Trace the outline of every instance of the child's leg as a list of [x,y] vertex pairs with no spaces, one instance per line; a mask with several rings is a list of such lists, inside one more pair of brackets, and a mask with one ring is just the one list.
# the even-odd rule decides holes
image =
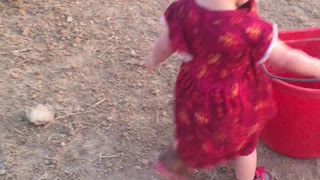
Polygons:
[[235,172],[237,180],[252,180],[254,179],[257,163],[257,153],[255,149],[250,155],[246,156],[240,156],[235,160],[234,164]]
[[162,174],[172,179],[179,180],[185,180],[191,178],[193,171],[185,165],[185,164],[179,157],[175,149],[175,147],[170,147],[170,148],[161,154],[155,166],[158,171]]

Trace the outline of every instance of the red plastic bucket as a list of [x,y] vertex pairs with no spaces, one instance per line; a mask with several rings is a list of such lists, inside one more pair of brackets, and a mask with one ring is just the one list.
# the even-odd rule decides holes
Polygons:
[[[296,158],[311,158],[320,157],[320,82],[316,83],[305,83],[301,82],[297,83],[286,82],[280,80],[272,79],[274,94],[278,107],[278,114],[268,122],[261,136],[262,141],[267,144],[270,148],[279,153]],[[279,37],[289,45],[289,46],[300,49],[312,56],[320,58],[320,28],[315,29],[309,29],[305,30],[280,33]],[[284,72],[269,66],[267,68],[273,74],[284,77],[295,78],[306,78],[288,72]]]

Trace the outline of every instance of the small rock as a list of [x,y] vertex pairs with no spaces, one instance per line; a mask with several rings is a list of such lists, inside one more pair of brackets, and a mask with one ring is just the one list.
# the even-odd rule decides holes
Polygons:
[[26,36],[30,34],[30,28],[25,28],[22,33],[22,35]]
[[155,89],[150,92],[154,95],[159,95],[160,91],[161,90]]
[[[76,37],[75,40],[75,42],[79,44],[80,42],[81,44],[82,39],[80,37]],[[75,46],[77,45],[76,43]]]
[[43,125],[54,121],[54,111],[53,107],[49,105],[44,105],[40,104],[33,108],[29,108],[26,112],[26,116],[28,120],[32,123],[36,125]]
[[18,74],[13,72],[9,74],[11,75],[10,76],[14,79],[21,79],[21,76]]
[[4,175],[8,172],[4,169],[1,169],[0,171],[0,175]]
[[130,54],[132,57],[137,57],[139,55],[133,50],[132,51],[131,49]]
[[148,165],[149,164],[149,160],[145,159],[142,159],[141,163],[145,165]]
[[39,180],[48,180],[48,173],[46,172],[39,178],[37,179]]
[[48,160],[44,160],[44,162],[46,165],[50,165],[50,161]]
[[67,22],[72,22],[73,20],[74,19],[70,16],[68,17],[67,18]]
[[106,163],[105,166],[107,168],[112,168],[113,166],[113,164],[111,163]]
[[67,170],[63,170],[65,174],[69,174],[71,173]]
[[140,170],[142,169],[142,167],[137,165],[136,167],[135,165],[135,169]]

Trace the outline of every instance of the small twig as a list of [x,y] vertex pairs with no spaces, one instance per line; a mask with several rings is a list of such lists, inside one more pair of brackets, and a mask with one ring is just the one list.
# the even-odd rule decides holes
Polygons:
[[160,111],[159,113],[160,110],[158,96],[156,99],[157,104],[156,102],[157,107],[156,114],[156,122],[159,123],[160,119]]
[[212,176],[211,175],[210,180],[214,180],[214,179],[216,176],[216,172],[214,172]]
[[135,120],[138,122],[142,124],[147,127],[155,133],[156,132],[152,127],[148,125],[144,122],[139,120]]
[[111,22],[111,17],[107,17],[106,19],[108,24],[110,27],[113,32],[114,30],[114,29]]
[[17,50],[12,51],[12,53],[17,53],[30,51],[32,49],[28,48],[23,49]]
[[114,124],[110,124],[106,129],[107,130],[109,130],[112,126]]
[[119,154],[115,155],[106,155],[104,156],[102,155],[99,157],[104,158],[116,158],[122,156]]
[[87,110],[85,111],[76,112],[64,115],[56,117],[55,119],[57,120],[65,118],[70,116],[82,114],[90,112],[90,111]]
[[132,104],[130,104],[133,108],[143,113],[146,111],[144,111],[141,109],[140,109],[134,105]]
[[108,155],[102,155],[101,151],[99,154],[99,158],[98,161],[100,164],[103,158],[107,158],[107,159],[120,157],[122,154]]
[[105,98],[101,100],[89,107],[89,109],[91,109],[101,104],[107,100],[107,98]]
[[102,153],[100,151],[99,156],[98,163],[101,163],[102,159]]
[[24,133],[23,132],[19,130],[14,127],[12,127],[14,131],[16,131],[18,133],[23,135]]
[[54,157],[51,157],[40,154],[40,157],[51,160],[53,160],[57,161],[58,159]]
[[32,130],[34,134],[38,137],[40,137],[40,135],[36,133],[36,131],[32,128],[31,127],[31,132]]
[[6,52],[0,52],[0,55],[10,55],[10,53]]
[[113,49],[111,48],[107,48],[98,56],[96,57],[101,58],[109,51]]
[[29,59],[25,60],[24,60],[17,63],[17,65],[20,65],[30,61]]
[[91,112],[90,110],[95,107],[101,104],[107,100],[107,98],[105,98],[92,105],[87,109],[83,111],[75,112],[68,114],[59,116],[55,118],[57,120],[65,118],[71,116],[82,114],[86,113]]
[[97,128],[101,126],[102,123],[97,123],[96,126],[95,126],[89,131],[92,132],[98,132],[97,129]]
[[55,4],[51,5],[47,5],[43,6],[46,8],[57,7],[64,7],[68,5],[69,4]]

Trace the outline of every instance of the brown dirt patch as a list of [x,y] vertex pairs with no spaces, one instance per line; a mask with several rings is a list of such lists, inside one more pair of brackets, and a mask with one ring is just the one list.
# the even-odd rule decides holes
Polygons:
[[[132,1],[118,0],[114,1],[94,0],[0,0],[0,103],[0,179],[33,180],[46,179],[50,180],[81,179],[139,180],[162,179],[153,171],[152,164],[159,152],[170,142],[172,133],[172,90],[177,68],[177,61],[171,61],[153,74],[146,74],[143,64],[143,58],[160,29],[159,18],[170,1],[158,1],[140,0]],[[263,0],[260,6],[264,16],[277,22],[281,29],[289,29],[302,28],[320,25],[320,2],[316,0]],[[320,178],[318,160],[305,161],[286,158],[273,152],[261,144],[259,164],[266,165],[279,180],[314,180]],[[54,107],[61,118],[53,124],[42,127],[37,127],[25,121],[22,114],[23,109],[39,103],[49,103]],[[225,180],[233,178],[231,168],[227,166],[213,171],[198,174],[195,179],[208,179]]]

